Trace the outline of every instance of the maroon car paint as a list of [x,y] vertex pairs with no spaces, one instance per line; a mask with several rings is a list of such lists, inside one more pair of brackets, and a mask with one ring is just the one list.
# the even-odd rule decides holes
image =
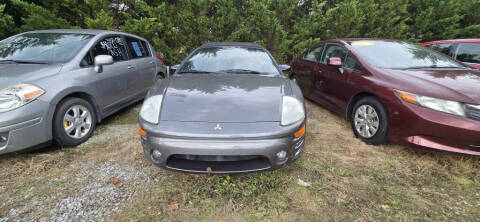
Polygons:
[[[448,151],[476,155],[480,155],[480,121],[437,111],[406,102],[397,97],[393,90],[397,89],[421,95],[471,104],[480,104],[480,71],[455,69],[427,69],[411,70],[385,69],[372,66],[359,57],[347,42],[351,40],[330,40],[322,43],[334,43],[339,44],[346,48],[358,62],[363,70],[362,74],[350,69],[341,69],[318,62],[305,61],[301,56],[292,61],[292,73],[298,77],[298,83],[305,96],[332,111],[348,118],[348,113],[356,96],[367,95],[374,95],[383,103],[387,110],[389,129],[388,136],[389,140],[403,144],[415,145]],[[388,40],[371,40],[375,41],[390,41]]]

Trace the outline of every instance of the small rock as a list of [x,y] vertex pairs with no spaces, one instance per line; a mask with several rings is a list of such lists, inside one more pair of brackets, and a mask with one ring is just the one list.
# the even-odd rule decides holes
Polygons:
[[298,179],[298,183],[297,184],[304,187],[310,187],[311,185],[311,183],[303,181],[304,180]]

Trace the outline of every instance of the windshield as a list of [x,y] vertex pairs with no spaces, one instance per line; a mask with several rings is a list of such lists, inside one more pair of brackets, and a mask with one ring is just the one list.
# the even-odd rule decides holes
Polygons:
[[44,63],[68,62],[79,50],[87,42],[93,37],[92,35],[78,34],[50,33],[27,33],[17,36],[16,36],[0,41],[0,61],[4,60],[8,60],[21,62]]
[[196,72],[229,72],[240,73],[263,74],[277,74],[279,73],[273,61],[266,51],[261,49],[249,48],[231,47],[227,48],[223,47],[213,47],[211,48],[204,48],[197,51],[186,61],[179,71],[179,73]]
[[401,69],[418,68],[466,68],[465,66],[446,57],[441,55],[438,53],[418,45],[401,42],[373,41],[364,40],[366,41],[356,41],[351,43],[351,45],[358,56],[362,58],[372,65],[381,68]]

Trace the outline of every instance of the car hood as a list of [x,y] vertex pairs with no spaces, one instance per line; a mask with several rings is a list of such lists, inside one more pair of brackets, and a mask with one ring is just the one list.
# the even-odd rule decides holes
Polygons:
[[60,71],[62,66],[58,64],[51,64],[53,65],[45,64],[24,64],[8,63],[6,64],[0,64],[0,89],[2,89],[16,84],[23,83],[35,83],[36,80],[55,74],[56,74]]
[[163,102],[160,117],[162,121],[174,121],[223,122],[267,122],[280,121],[280,116],[282,97],[287,89],[287,84],[286,79],[279,76],[271,76],[244,74],[183,74],[171,77],[163,98]]
[[397,89],[432,97],[456,101],[476,104],[480,104],[480,71],[457,69],[453,70],[443,69],[413,70],[397,70],[389,69],[388,71],[391,75],[395,75],[397,79],[401,80],[403,86],[407,88],[397,88]]

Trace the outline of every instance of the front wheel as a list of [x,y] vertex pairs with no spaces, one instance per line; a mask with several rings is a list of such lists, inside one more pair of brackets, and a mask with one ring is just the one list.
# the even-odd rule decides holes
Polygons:
[[86,141],[92,134],[95,128],[96,120],[94,110],[90,103],[80,98],[68,98],[60,103],[56,110],[53,122],[53,131],[54,137],[58,143],[63,146],[76,146]]
[[381,102],[377,98],[373,97],[365,97],[357,101],[355,105],[351,114],[351,122],[354,133],[360,139],[368,144],[377,145],[383,144],[387,143],[388,125],[386,110]]
[[293,82],[297,83],[297,78],[295,74],[292,74],[290,77],[290,78]]

